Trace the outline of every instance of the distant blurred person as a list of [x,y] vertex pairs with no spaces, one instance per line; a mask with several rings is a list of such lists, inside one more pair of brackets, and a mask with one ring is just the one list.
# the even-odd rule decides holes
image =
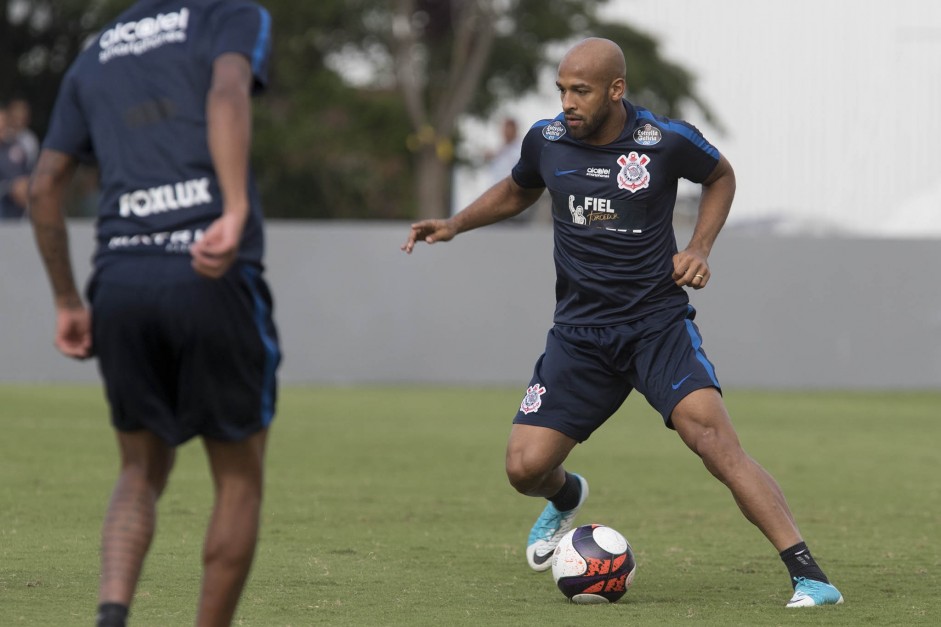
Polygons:
[[30,129],[31,119],[31,107],[27,100],[20,98],[14,98],[9,101],[7,108],[9,130],[14,140],[20,143],[26,151],[28,162],[30,168],[34,165],[38,157],[40,146],[37,135]]
[[28,185],[30,170],[30,165],[27,152],[21,143],[16,140],[13,130],[9,123],[9,114],[6,108],[0,108],[0,220],[18,220],[24,217],[28,204]]
[[522,140],[518,132],[518,126],[516,120],[508,117],[503,120],[501,130],[503,142],[498,150],[487,155],[487,163],[488,171],[492,184],[504,179],[516,164],[520,157]]
[[[519,134],[517,121],[513,118],[505,117],[501,125],[502,143],[497,152],[489,153],[486,157],[488,176],[488,185],[492,185],[504,179],[516,164],[520,158],[522,143],[522,139]],[[507,223],[525,223],[531,221],[534,214],[534,208],[529,208],[518,214],[508,219]]]
[[[216,498],[203,545],[203,576],[195,622],[201,626],[231,624],[254,557],[260,521],[266,437],[274,414],[280,353],[262,261],[264,245],[261,204],[249,168],[252,93],[266,86],[270,51],[270,14],[249,0],[140,0],[104,29],[73,63],[63,80],[31,185],[31,214],[37,242],[53,289],[57,316],[55,344],[64,355],[79,359],[98,357],[120,451],[121,466],[102,529],[97,627],[124,626],[156,524],[156,504],[168,481],[177,446],[197,436],[203,440]],[[100,168],[101,196],[96,225],[98,245],[85,305],[74,283],[62,203],[80,157],[94,156]]]

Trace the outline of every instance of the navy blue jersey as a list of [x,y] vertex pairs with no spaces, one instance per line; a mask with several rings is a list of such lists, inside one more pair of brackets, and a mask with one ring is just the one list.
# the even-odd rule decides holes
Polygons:
[[[136,255],[188,255],[189,247],[222,211],[222,200],[207,141],[206,97],[210,87],[214,59],[225,53],[239,53],[250,59],[256,90],[265,87],[270,49],[270,17],[264,8],[252,2],[237,0],[141,0],[103,29],[94,41],[81,53],[69,69],[60,88],[44,147],[82,158],[93,157],[99,164],[101,193],[98,217],[96,264],[99,269],[107,260]],[[263,254],[262,210],[253,181],[248,192],[251,207],[238,258],[259,264]]]
[[555,323],[582,326],[608,326],[634,321],[648,314],[689,303],[685,291],[674,283],[672,256],[678,251],[672,224],[678,181],[681,177],[699,183],[706,179],[718,163],[719,152],[690,124],[657,116],[624,100],[627,116],[623,132],[614,142],[599,147],[571,138],[562,115],[535,123],[524,139],[520,160],[511,172],[514,182],[525,188],[546,187],[551,195],[554,227],[554,257],[557,275]]

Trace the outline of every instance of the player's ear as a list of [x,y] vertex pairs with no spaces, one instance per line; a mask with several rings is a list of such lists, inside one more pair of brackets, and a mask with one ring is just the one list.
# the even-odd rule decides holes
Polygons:
[[619,101],[626,95],[626,82],[624,78],[615,78],[609,86],[609,95],[612,101]]

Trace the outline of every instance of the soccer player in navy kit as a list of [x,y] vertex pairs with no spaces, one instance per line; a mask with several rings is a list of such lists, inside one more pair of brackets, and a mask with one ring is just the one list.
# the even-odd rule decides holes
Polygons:
[[[713,365],[707,358],[684,287],[704,289],[711,277],[707,258],[730,210],[735,188],[734,172],[726,159],[690,124],[657,116],[626,101],[625,60],[620,48],[609,40],[589,38],[572,47],[559,64],[557,83],[564,111],[556,119],[537,122],[525,137],[520,160],[510,174],[449,220],[425,220],[414,224],[402,249],[411,254],[417,241],[444,242],[463,232],[509,218],[532,205],[547,188],[551,196],[554,226],[557,306],[547,343],[513,422],[506,453],[506,471],[511,485],[523,495],[545,497],[549,501],[529,534],[526,556],[531,569],[549,570],[553,552],[588,496],[588,481],[563,469],[563,462],[577,443],[584,441],[618,409],[633,389],[639,391],[712,473],[729,488],[742,513],[772,542],[788,569],[794,591],[786,607],[805,607],[841,603],[842,597],[810,555],[777,482],[742,449],[723,402]],[[698,220],[688,246],[678,252],[672,222],[678,178],[703,184]]]
[[[57,317],[55,344],[65,355],[80,359],[97,355],[120,448],[121,467],[103,525],[98,625],[124,625],[155,526],[156,503],[167,482],[177,446],[196,436],[203,439],[213,480],[215,501],[203,548],[203,576],[196,621],[200,625],[230,625],[253,559],[259,526],[266,435],[274,414],[279,348],[269,291],[262,275],[263,237],[261,208],[248,165],[251,129],[251,94],[266,84],[270,44],[270,16],[260,5],[244,0],[140,0],[111,23],[75,60],[63,80],[43,148],[31,182],[31,214],[37,242],[53,289]],[[101,190],[94,269],[87,291],[90,307],[85,306],[74,282],[61,201],[78,159],[98,160]]]

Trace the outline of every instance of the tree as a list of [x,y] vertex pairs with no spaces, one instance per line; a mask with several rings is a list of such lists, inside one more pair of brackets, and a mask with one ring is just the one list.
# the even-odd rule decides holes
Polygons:
[[103,23],[117,13],[120,8],[129,3],[116,0],[0,0],[0,103],[12,97],[24,97],[31,102],[36,129],[44,130],[64,71],[80,50],[86,39]]
[[361,20],[358,27],[336,34],[339,50],[357,53],[359,62],[373,65],[373,86],[385,86],[392,76],[411,129],[407,145],[414,154],[414,185],[418,217],[435,217],[447,214],[454,144],[461,115],[487,116],[499,100],[519,96],[537,86],[539,72],[551,61],[548,54],[552,47],[592,34],[618,41],[634,64],[630,83],[639,102],[655,102],[658,111],[675,116],[684,100],[691,100],[710,118],[707,107],[693,92],[691,74],[661,57],[655,40],[622,23],[606,22],[597,16],[597,3],[578,0],[397,0],[392,3],[360,0],[356,3]]
[[359,43],[367,47],[360,8],[353,1],[325,0],[298,3],[293,0],[265,0],[274,22],[274,46],[271,84],[267,95],[256,103],[255,153],[259,182],[268,214],[292,218],[308,217],[349,219],[370,218],[404,218],[414,213],[409,175],[411,165],[405,147],[409,127],[397,92],[377,83],[365,89],[349,78],[348,72],[330,58],[344,56],[352,32],[360,33]]
[[[450,181],[461,116],[488,117],[500,103],[536,89],[542,71],[557,64],[559,51],[582,36],[599,35],[619,42],[627,56],[631,99],[661,113],[678,116],[683,105],[692,103],[710,120],[710,111],[695,94],[691,73],[661,57],[656,41],[625,23],[606,21],[597,16],[600,2],[581,0],[315,0],[261,0],[273,16],[275,44],[270,91],[256,106],[254,161],[268,215],[291,218],[405,218],[447,215]],[[88,37],[130,4],[132,0],[0,0],[0,97],[18,92],[33,102],[36,130],[42,135],[63,71]]]

